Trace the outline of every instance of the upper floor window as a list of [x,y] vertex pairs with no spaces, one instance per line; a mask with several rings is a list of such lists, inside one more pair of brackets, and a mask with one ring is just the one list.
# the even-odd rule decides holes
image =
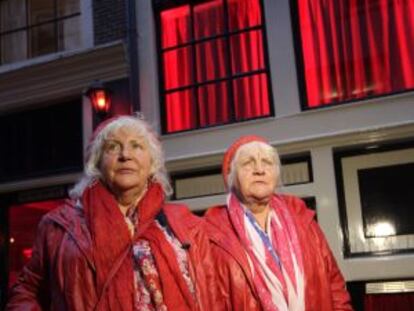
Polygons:
[[370,0],[336,1],[310,0],[301,0],[296,2],[300,35],[303,69],[303,82],[306,91],[305,100],[307,109],[324,105],[399,92],[414,88],[414,0],[394,0],[390,1]]
[[272,114],[271,96],[268,63],[265,51],[265,38],[262,6],[259,0],[211,0],[207,1],[189,1],[183,5],[170,7],[168,1],[160,1],[159,18],[161,78],[163,133],[170,133],[268,116]]
[[81,43],[80,32],[80,0],[0,0],[0,65],[20,61],[42,55],[61,51],[74,49],[80,47]]

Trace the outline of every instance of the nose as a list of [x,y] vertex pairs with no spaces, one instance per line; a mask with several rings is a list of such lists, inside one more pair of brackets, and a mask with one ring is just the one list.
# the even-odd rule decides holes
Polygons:
[[124,161],[130,159],[131,159],[131,152],[130,148],[127,147],[129,146],[121,146],[121,148],[119,154],[119,159]]
[[255,163],[254,169],[254,173],[257,174],[264,174],[265,172],[264,166],[262,162],[260,161],[259,161]]

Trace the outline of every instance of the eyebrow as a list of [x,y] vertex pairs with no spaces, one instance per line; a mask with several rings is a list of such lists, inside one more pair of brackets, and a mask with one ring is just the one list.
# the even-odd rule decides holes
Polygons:
[[[145,141],[143,138],[134,138],[129,140],[126,142],[131,142],[131,141],[143,143],[144,145]],[[104,140],[104,142],[108,142],[123,143],[120,140],[111,138],[108,138]]]

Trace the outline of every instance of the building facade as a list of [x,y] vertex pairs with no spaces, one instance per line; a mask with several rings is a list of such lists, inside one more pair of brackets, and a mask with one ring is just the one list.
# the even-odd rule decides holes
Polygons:
[[355,307],[361,311],[365,294],[394,291],[402,293],[413,289],[414,269],[414,244],[413,205],[409,197],[414,173],[414,5],[409,1],[349,1],[345,2],[269,0],[212,0],[206,1],[132,0],[0,0],[0,7],[0,160],[0,204],[1,234],[0,264],[2,285],[0,298],[4,303],[8,285],[15,279],[18,270],[30,256],[30,246],[34,233],[26,228],[34,226],[43,213],[59,204],[65,198],[67,189],[81,176],[83,152],[96,122],[96,117],[84,92],[93,81],[100,80],[111,90],[112,100],[111,114],[125,114],[139,109],[161,135],[175,192],[172,199],[187,203],[195,212],[201,212],[210,206],[226,202],[220,174],[221,158],[227,147],[239,136],[249,134],[263,135],[280,153],[282,160],[282,191],[300,196],[316,211],[317,217],[354,296]]

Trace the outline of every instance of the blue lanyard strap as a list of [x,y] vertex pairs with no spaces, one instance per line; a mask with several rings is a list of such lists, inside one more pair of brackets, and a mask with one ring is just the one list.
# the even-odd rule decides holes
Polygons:
[[245,213],[250,222],[251,223],[265,245],[266,249],[268,250],[279,267],[281,270],[281,262],[279,257],[274,249],[268,236],[260,227],[254,217],[250,211],[246,209]]

